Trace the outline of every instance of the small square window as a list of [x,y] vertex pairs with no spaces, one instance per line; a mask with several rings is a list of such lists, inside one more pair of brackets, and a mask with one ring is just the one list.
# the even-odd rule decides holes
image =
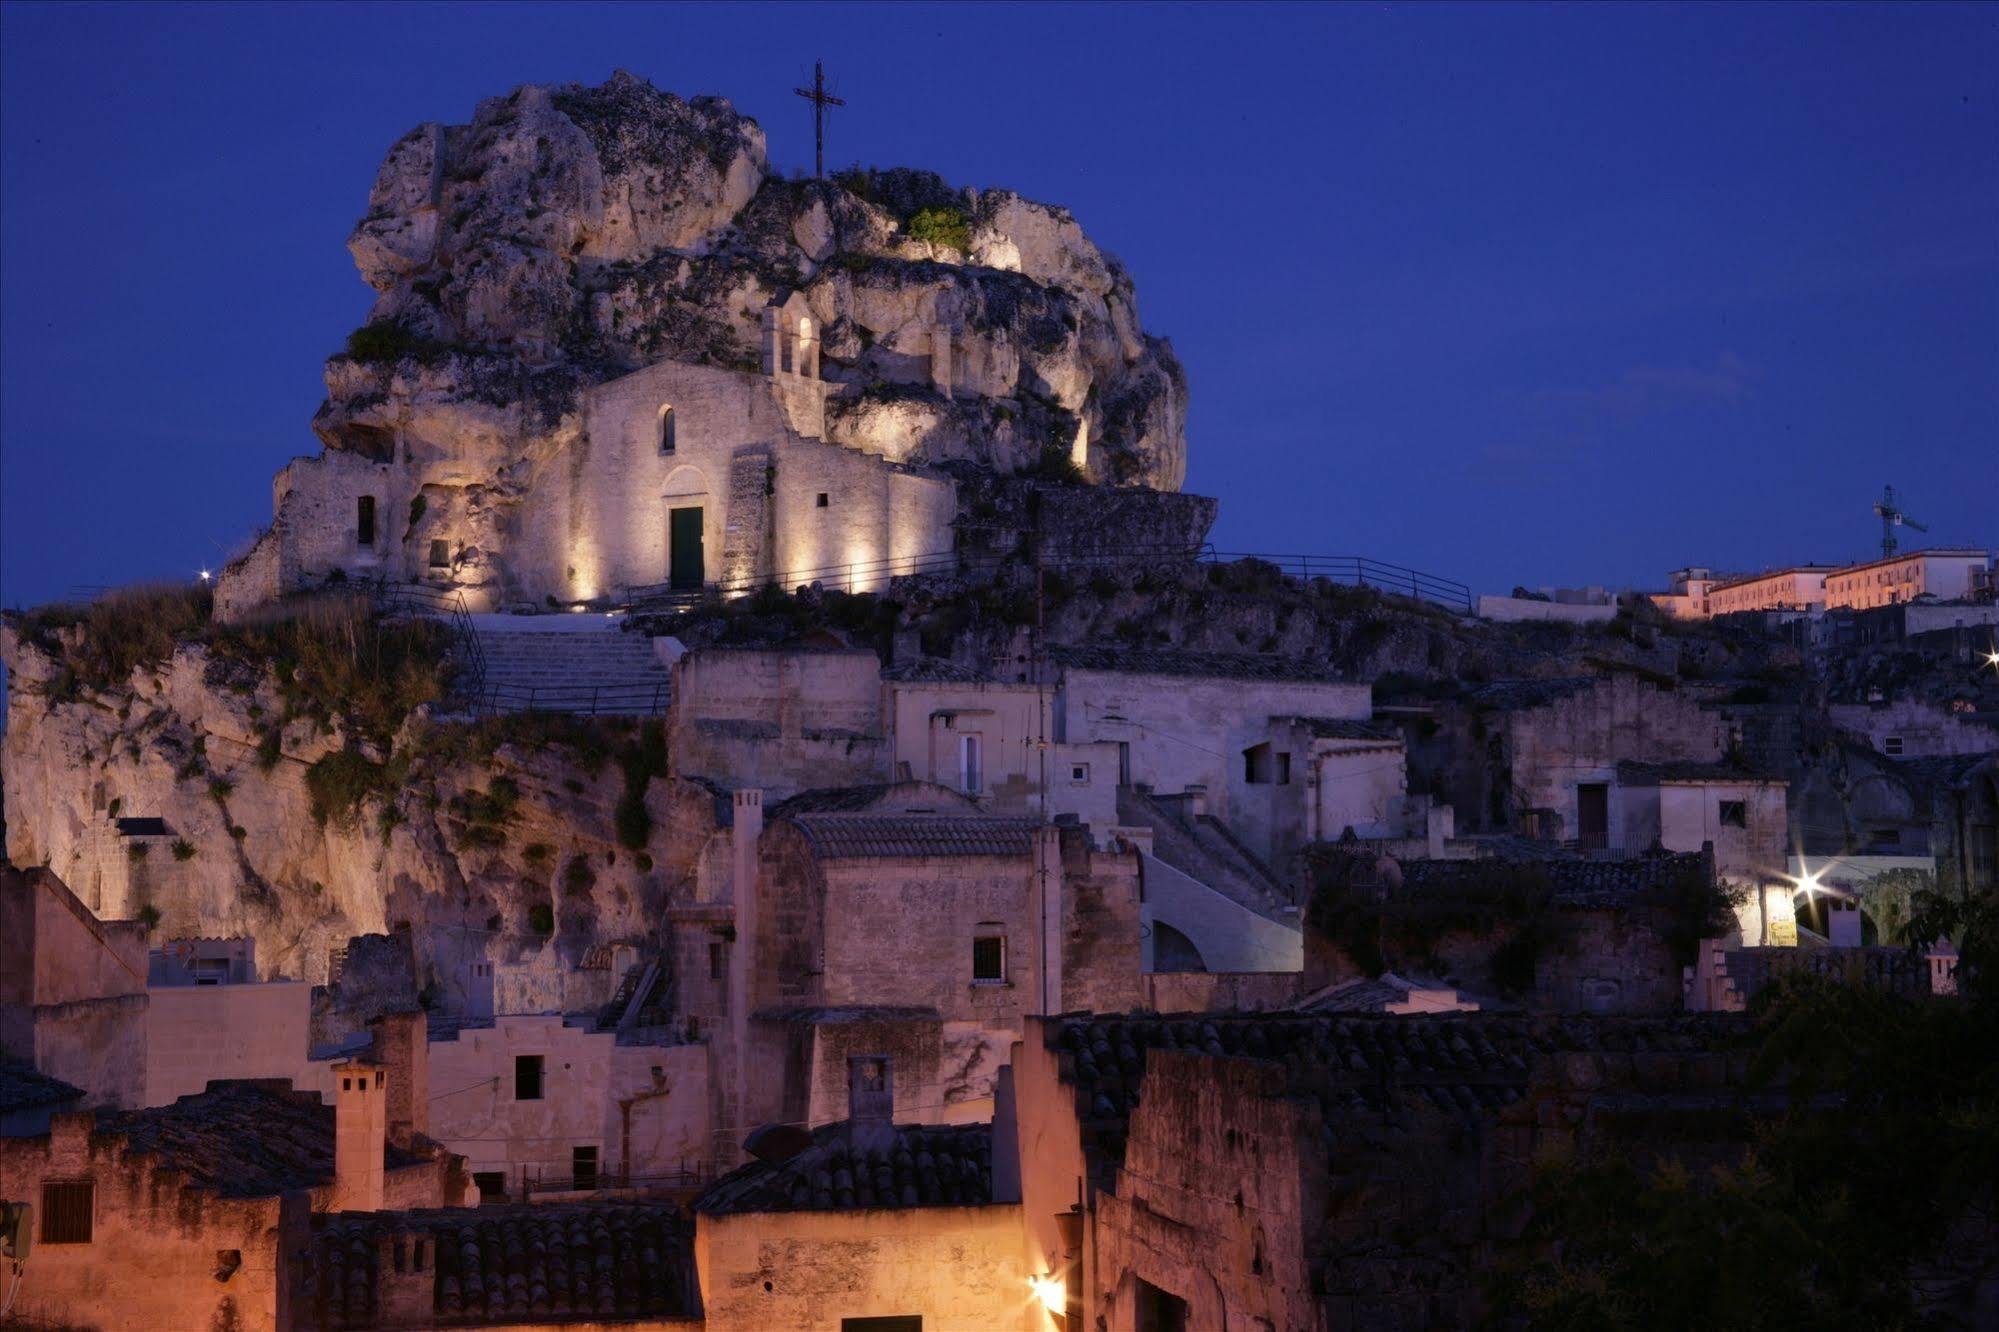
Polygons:
[[1904,752],[1904,738],[1900,736],[1886,736],[1883,741],[1883,752],[1890,756],[1901,756]]
[[1719,824],[1724,827],[1747,828],[1746,812],[1746,802],[1737,800],[1721,800],[1719,804]]
[[817,508],[825,508],[829,507],[829,494],[822,492],[817,494],[815,503]]
[[433,539],[430,543],[429,548],[428,563],[430,568],[447,568],[450,563],[449,542],[444,539]]
[[1071,771],[1071,780],[1073,784],[1081,785],[1089,783],[1090,770],[1088,764],[1073,764]]
[[725,979],[727,972],[727,952],[725,944],[720,941],[711,941],[708,946],[708,972],[711,980],[718,981]]
[[473,1182],[478,1190],[481,1203],[503,1203],[507,1197],[504,1171],[482,1171],[473,1173]]
[[575,1146],[572,1151],[572,1165],[573,1187],[578,1190],[591,1190],[598,1186],[598,1147],[592,1146]]
[[521,1101],[542,1099],[544,1060],[542,1055],[522,1055],[515,1058],[515,1099]]
[[1005,981],[1005,936],[997,934],[976,936],[973,942],[973,979],[975,983],[1000,983]]
[[86,1244],[92,1242],[94,1214],[94,1183],[88,1180],[63,1182],[45,1182],[42,1187],[42,1208],[40,1228],[40,1241],[45,1244]]

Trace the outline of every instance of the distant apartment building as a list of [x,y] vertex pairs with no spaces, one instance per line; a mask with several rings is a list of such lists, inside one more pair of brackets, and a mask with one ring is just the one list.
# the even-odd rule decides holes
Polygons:
[[1741,577],[1709,586],[1706,595],[1706,614],[1710,616],[1763,611],[1814,611],[1824,609],[1826,602],[1826,581],[1836,566],[1805,565]]
[[1864,609],[1906,603],[1927,595],[1944,601],[1962,598],[1984,584],[1989,562],[1985,551],[1959,548],[1937,549],[1910,552],[1833,571],[1823,578],[1824,600],[1828,609]]

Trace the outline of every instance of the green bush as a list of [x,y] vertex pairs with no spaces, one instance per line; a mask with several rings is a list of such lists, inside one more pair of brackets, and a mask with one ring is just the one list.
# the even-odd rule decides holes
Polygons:
[[171,851],[175,860],[183,862],[191,860],[196,856],[196,847],[185,838],[175,839],[171,846]]
[[384,765],[375,763],[356,751],[349,749],[329,754],[314,762],[306,771],[306,782],[313,818],[322,826],[332,821],[343,826],[350,825],[365,800],[385,797],[390,791],[389,775]]
[[393,363],[408,359],[429,362],[449,349],[446,345],[424,336],[401,324],[390,322],[366,324],[349,335],[346,344],[348,358],[363,364]]
[[623,789],[614,816],[619,844],[633,851],[644,850],[648,843],[651,831],[651,819],[645,803],[646,791],[653,777],[664,777],[667,772],[667,751],[663,726],[655,722],[641,727],[637,738],[621,752],[619,760],[624,779]]
[[968,251],[970,244],[970,222],[963,212],[954,208],[923,208],[909,220],[907,233],[916,240],[953,249],[961,253]]
[[161,921],[162,915],[158,908],[149,902],[140,906],[135,917],[148,931],[156,929]]
[[135,841],[127,844],[127,850],[128,860],[134,863],[144,860],[150,851],[147,843]]

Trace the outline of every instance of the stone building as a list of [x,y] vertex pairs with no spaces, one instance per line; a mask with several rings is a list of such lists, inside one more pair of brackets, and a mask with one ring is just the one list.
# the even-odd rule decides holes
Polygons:
[[865,1053],[891,1054],[897,1101],[936,1123],[990,1119],[997,1076],[1029,1013],[1126,1006],[1140,993],[1139,888],[1135,854],[1095,849],[1084,830],[991,816],[909,807],[904,795],[859,811],[826,812],[815,799],[776,808],[758,843],[750,893],[739,882],[731,998],[739,1092],[719,1123],[828,1122],[843,1112],[848,1057]]
[[698,1200],[695,1246],[710,1332],[849,1332],[856,1328],[914,1328],[950,1332],[1044,1327],[1025,1263],[1018,1166],[1011,1121],[944,1126],[894,1122],[893,1075],[882,1056],[856,1056],[849,1064],[849,1117],[806,1133],[792,1125],[764,1129],[751,1140],[759,1157],[716,1182]]
[[260,1332],[294,1326],[285,1276],[315,1212],[460,1205],[468,1188],[459,1160],[415,1135],[389,1133],[387,1072],[376,1064],[353,1062],[340,1067],[334,1106],[281,1082],[221,1082],[163,1108],[57,1115],[44,1135],[0,1139],[0,1197],[32,1201],[37,1229],[33,1257],[16,1302],[17,1315],[66,1325],[183,1328],[225,1327]]
[[1412,765],[1455,806],[1460,831],[1517,832],[1541,840],[1572,843],[1581,850],[1607,850],[1612,835],[1611,796],[1619,763],[1718,762],[1727,754],[1732,737],[1727,720],[1678,692],[1622,671],[1612,675],[1500,681],[1476,687],[1448,715],[1433,740],[1418,744]]
[[473,1022],[433,1021],[427,1048],[431,1094],[428,1134],[464,1158],[482,1197],[493,1199],[582,1191],[659,1179],[703,1164],[709,1152],[709,1052],[703,1044],[627,1042],[616,1032],[573,1024],[558,1015],[509,1015]]
[[828,648],[745,649],[707,648],[686,653],[674,666],[668,753],[676,775],[710,780],[730,788],[753,787],[765,790],[774,801],[808,788],[851,786],[888,780],[891,768],[878,660],[871,651]]
[[1926,758],[1999,752],[1999,719],[1953,711],[1914,697],[1872,699],[1868,702],[1827,704],[1826,712],[1833,726],[1864,741],[1888,758]]
[[1711,584],[1706,593],[1705,600],[1708,616],[1765,611],[1821,611],[1827,606],[1826,583],[1835,566],[1805,565],[1745,576]]
[[[1742,1057],[1724,1052],[1735,1023],[1722,1017],[1540,1020],[1468,1012],[1435,1016],[1118,1016],[1038,1018],[1017,1052],[1023,1207],[1030,1270],[1053,1272],[1068,1327],[1101,1326],[1112,1332],[1234,1327],[1322,1330],[1476,1325],[1480,1316],[1480,1272],[1520,1225],[1498,1206],[1530,1181],[1538,1153],[1646,1141],[1649,1150],[1699,1161],[1741,1152],[1748,1140],[1703,1136],[1702,1125],[1737,1121],[1694,1111],[1736,1106]],[[1670,1105],[1684,1116],[1661,1134],[1659,1112]]]
[[200,1091],[214,1080],[285,1078],[301,1086],[323,1084],[306,1071],[311,1038],[313,986],[295,980],[258,981],[252,939],[169,939],[150,953],[144,1060],[145,1082],[141,1105],[159,1106]]
[[148,1010],[146,926],[139,921],[101,921],[47,868],[20,870],[0,864],[0,1052],[83,1090],[85,1106],[139,1106],[145,1096]]
[[1823,579],[1824,601],[1828,609],[1864,609],[1913,601],[1923,596],[1945,601],[1963,598],[1983,584],[1991,563],[1986,551],[1978,549],[1936,548],[1900,553],[1882,559],[1829,571]]
[[478,606],[569,604],[657,588],[698,593],[708,587],[741,594],[771,581],[786,587],[813,581],[866,591],[951,553],[956,490],[947,475],[825,440],[825,383],[819,376],[819,325],[800,299],[764,311],[763,362],[759,372],[665,360],[583,392],[581,433],[565,448],[531,462],[522,504],[502,522],[478,500],[477,483],[457,451],[407,438],[383,441],[383,456],[343,448],[289,463],[274,480],[275,520],[254,548],[222,571],[217,606],[226,619],[331,576],[468,590]]

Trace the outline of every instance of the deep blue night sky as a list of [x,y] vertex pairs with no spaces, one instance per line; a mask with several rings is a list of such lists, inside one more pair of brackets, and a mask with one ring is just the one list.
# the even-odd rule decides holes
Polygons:
[[8,4],[0,14],[4,119],[1,601],[32,604],[76,586],[191,574],[270,518],[270,475],[291,455],[313,451],[320,369],[371,301],[343,248],[383,152],[420,120],[466,121],[477,101],[523,82],[600,81],[621,65],[678,94],[720,93],[763,123],[778,167],[810,166],[809,110],[790,91],[820,54],[850,107],[835,113],[828,164],[912,165],[1062,204],[1134,272],[1146,327],[1172,338],[1193,383],[1190,487],[1224,499],[1216,543],[1228,549],[1372,554],[1501,591],[1516,582],[1656,584],[1680,562],[1737,566],[1868,557],[1879,534],[1867,505],[1889,480],[1939,541],[1999,541],[1999,7],[1225,7],[109,6]]

